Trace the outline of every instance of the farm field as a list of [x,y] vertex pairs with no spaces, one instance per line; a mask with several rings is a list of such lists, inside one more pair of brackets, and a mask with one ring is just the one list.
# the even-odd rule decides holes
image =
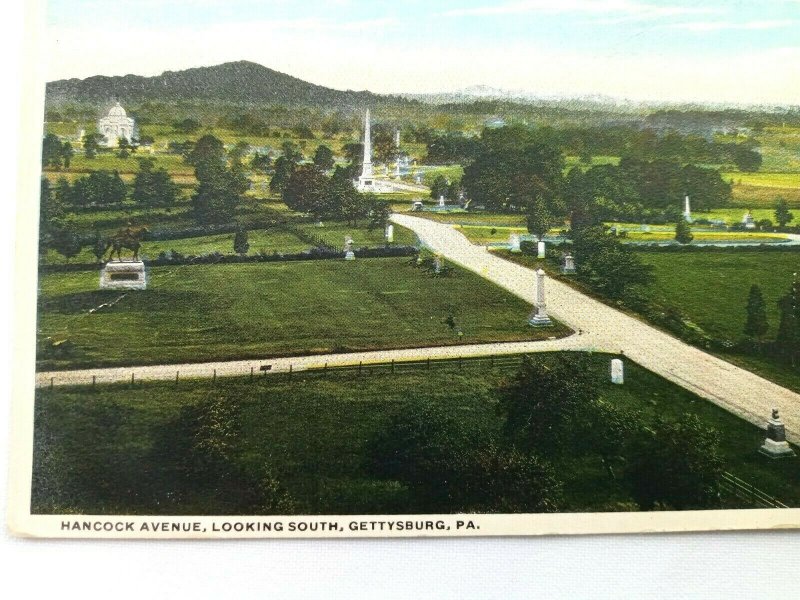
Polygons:
[[[240,359],[257,357],[450,344],[539,339],[568,333],[564,326],[534,331],[526,321],[531,306],[474,274],[457,268],[450,277],[434,277],[412,266],[408,258],[338,260],[156,267],[149,269],[147,291],[98,290],[98,270],[41,275],[38,336],[45,349],[39,353],[39,370]],[[57,350],[48,351],[47,338],[60,343]],[[118,303],[92,313],[88,310],[113,301]]]
[[[33,512],[101,514],[225,514],[225,508],[200,494],[174,502],[154,503],[152,497],[169,498],[174,481],[143,475],[156,472],[168,455],[151,450],[165,434],[175,436],[174,421],[183,409],[213,396],[240,407],[242,427],[232,442],[236,456],[253,468],[267,464],[280,485],[297,504],[297,514],[395,514],[409,511],[409,493],[400,483],[375,479],[367,469],[366,445],[392,415],[415,406],[438,405],[467,429],[498,431],[502,422],[496,411],[498,384],[514,372],[514,367],[492,368],[484,361],[465,361],[463,367],[441,364],[430,370],[400,368],[392,375],[388,369],[359,377],[352,373],[297,373],[291,381],[284,376],[196,381],[168,382],[76,388],[39,389],[36,399],[35,444],[46,452],[38,453],[34,469]],[[659,417],[671,421],[688,412],[719,431],[724,469],[792,506],[800,506],[800,474],[792,461],[773,461],[756,452],[765,434],[758,428],[627,361],[625,385],[602,384],[603,399],[619,407],[640,411],[647,422]],[[597,456],[574,457],[569,452],[554,464],[564,484],[563,511],[597,512],[636,509],[622,482],[610,479]],[[101,477],[105,486],[82,486],[86,477]],[[605,370],[611,356],[595,355],[596,366]],[[127,466],[102,476],[110,465]],[[727,497],[727,507],[746,507]],[[131,481],[133,491],[116,489]]]

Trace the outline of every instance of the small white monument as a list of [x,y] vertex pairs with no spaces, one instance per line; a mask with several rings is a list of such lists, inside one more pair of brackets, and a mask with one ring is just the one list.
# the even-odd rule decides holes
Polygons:
[[438,203],[438,207],[441,208],[445,208],[445,200],[444,195],[440,195],[439,198]]
[[509,238],[509,248],[510,252],[515,253],[521,253],[520,238],[519,234],[512,233]]
[[773,409],[771,418],[768,422],[767,431],[767,436],[762,446],[760,447],[759,452],[771,458],[782,458],[795,456],[795,453],[786,440],[785,430],[785,426],[780,418],[778,409]]
[[614,384],[620,384],[620,385],[624,383],[624,365],[622,359],[612,359],[610,364],[611,372],[611,382]]
[[537,278],[536,287],[536,306],[534,311],[530,316],[528,321],[531,326],[538,327],[544,327],[551,326],[552,322],[546,311],[545,294],[544,283],[545,273],[541,268],[535,272]]
[[420,200],[415,200],[412,202],[411,211],[414,212],[420,212],[424,210],[424,203]]
[[440,274],[442,269],[443,263],[443,261],[440,255],[436,254],[434,257],[433,261],[434,271],[435,274]]
[[353,239],[349,236],[345,236],[345,243],[344,250],[345,254],[344,259],[347,260],[355,260],[355,255],[352,249],[353,243]]
[[755,229],[756,225],[755,220],[749,210],[742,218],[742,223],[746,229]]
[[422,178],[421,174],[417,173],[416,175],[415,173],[414,179],[416,184],[421,185],[422,183]]
[[387,224],[385,231],[385,239],[387,243],[392,243],[394,240],[393,236],[394,232],[394,229],[393,224]]
[[136,260],[134,261],[111,261],[105,264],[101,270],[100,279],[100,289],[117,289],[144,290],[147,286],[147,282],[145,266],[142,261]]
[[562,274],[568,275],[576,273],[574,261],[574,257],[569,253],[567,253],[564,258],[564,263],[561,269]]
[[545,258],[546,249],[545,246],[545,242],[543,241],[538,241],[537,246],[537,258],[541,259]]

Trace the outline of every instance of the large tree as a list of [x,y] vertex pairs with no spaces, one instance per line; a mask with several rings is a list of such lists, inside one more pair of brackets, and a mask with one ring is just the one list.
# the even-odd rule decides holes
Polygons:
[[382,429],[368,442],[369,469],[378,478],[398,481],[409,490],[414,512],[551,512],[558,508],[561,487],[550,465],[532,454],[525,454],[497,442],[492,432],[479,422],[469,422],[462,417],[456,418],[435,405],[414,405],[405,407],[391,418]]
[[323,144],[317,147],[313,160],[314,165],[322,171],[328,171],[334,167],[334,155],[332,150],[327,146]]
[[552,213],[561,214],[564,208],[559,203],[564,165],[563,156],[557,148],[535,141],[532,132],[518,128],[503,128],[499,130],[484,130],[481,148],[474,161],[466,167],[461,183],[470,198],[490,209],[519,212],[524,211],[531,198],[540,197]]
[[573,445],[576,424],[599,398],[601,377],[587,357],[577,354],[565,353],[554,357],[526,356],[518,372],[501,390],[498,410],[505,419],[504,432],[520,447],[538,452],[545,456],[557,454]]
[[133,201],[149,207],[172,207],[179,196],[179,187],[173,182],[168,173],[163,167],[155,168],[155,161],[150,158],[141,158],[139,162],[139,170],[134,178],[132,196]]
[[800,283],[795,272],[793,281],[789,290],[778,302],[780,317],[776,339],[776,346],[781,356],[794,367],[800,360]]
[[635,252],[606,231],[603,226],[590,226],[573,233],[573,254],[575,258],[577,276],[582,281],[609,298],[634,302],[640,299],[645,287],[651,283],[653,278],[651,266],[643,264]]
[[335,206],[331,192],[331,180],[312,164],[298,166],[291,175],[282,194],[283,200],[290,209],[300,212],[308,213],[319,219],[336,216],[337,210]]
[[723,470],[723,461],[720,449],[719,435],[717,431],[701,423],[697,416],[686,414],[677,422],[659,421],[651,428],[640,430],[633,443],[625,475],[634,499],[643,510],[652,510],[657,504],[678,510],[715,508],[720,506],[719,484]]
[[126,197],[129,190],[117,171],[98,170],[91,173],[86,177],[81,178],[75,181],[72,187],[71,197],[74,204],[80,207],[93,207],[121,203]]

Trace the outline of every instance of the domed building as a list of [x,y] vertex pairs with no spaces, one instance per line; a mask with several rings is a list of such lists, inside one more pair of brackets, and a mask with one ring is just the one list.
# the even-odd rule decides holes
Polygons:
[[123,138],[130,142],[134,136],[135,120],[127,116],[126,112],[121,106],[118,101],[110,110],[107,117],[101,118],[98,122],[98,130],[105,138],[105,145],[113,147],[118,145],[120,139]]

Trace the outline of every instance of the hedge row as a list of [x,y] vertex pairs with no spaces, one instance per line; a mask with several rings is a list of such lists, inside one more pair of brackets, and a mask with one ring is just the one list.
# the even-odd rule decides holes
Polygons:
[[[250,255],[224,254],[217,252],[199,255],[184,255],[174,251],[160,253],[157,258],[143,261],[149,266],[164,266],[245,263],[343,259],[343,251],[321,248],[313,249],[296,253],[261,253]],[[357,258],[382,258],[415,256],[419,250],[413,246],[385,246],[383,247],[373,247],[353,248]],[[100,263],[73,263],[71,264],[44,264],[39,266],[40,273],[72,272],[99,269]]]

